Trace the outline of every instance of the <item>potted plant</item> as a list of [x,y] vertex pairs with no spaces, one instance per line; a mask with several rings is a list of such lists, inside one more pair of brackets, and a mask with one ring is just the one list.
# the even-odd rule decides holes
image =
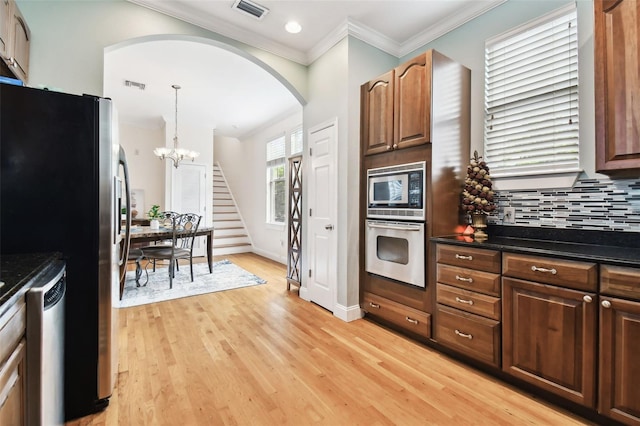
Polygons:
[[122,220],[126,220],[127,218],[127,211],[126,207],[122,207],[121,210],[121,218]]
[[158,205],[153,205],[149,211],[148,212],[148,216],[150,220],[150,227],[155,230],[159,229],[159,221],[162,217],[162,215],[160,211],[160,206]]

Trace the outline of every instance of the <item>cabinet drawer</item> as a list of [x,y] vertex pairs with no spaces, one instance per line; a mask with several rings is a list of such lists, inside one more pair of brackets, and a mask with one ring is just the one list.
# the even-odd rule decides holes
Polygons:
[[503,276],[508,276],[518,278],[580,290],[592,291],[596,291],[597,285],[597,264],[589,262],[583,262],[551,258],[547,257],[505,253],[503,256]]
[[501,317],[501,303],[500,298],[486,295],[479,293],[439,283],[437,285],[437,302],[441,304],[450,306],[462,310],[491,318],[499,321]]
[[500,294],[500,275],[498,274],[447,265],[437,264],[437,282],[446,284],[479,292],[499,296]]
[[362,308],[368,313],[386,320],[416,334],[429,338],[431,337],[431,315],[427,313],[406,306],[377,295],[365,292],[363,296],[363,304]]
[[18,302],[5,314],[0,319],[0,342],[3,342],[0,346],[0,365],[4,362],[15,348],[18,343],[22,338],[25,332],[26,320],[26,308],[23,300]]
[[437,319],[435,331],[435,338],[438,343],[450,347],[476,359],[495,365],[500,367],[500,323],[496,321],[438,304],[437,311]]
[[498,251],[458,246],[454,245],[438,244],[436,248],[436,262],[441,263],[475,269],[499,274],[501,269],[501,253]]
[[636,268],[624,267],[605,265],[600,265],[600,291],[605,294],[631,298],[631,299],[640,300],[640,269]]

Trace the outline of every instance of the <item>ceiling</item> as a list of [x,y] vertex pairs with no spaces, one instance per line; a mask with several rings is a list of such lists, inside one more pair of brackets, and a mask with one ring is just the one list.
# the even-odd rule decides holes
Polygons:
[[[104,94],[113,99],[121,120],[156,125],[161,122],[161,116],[173,123],[175,95],[172,84],[182,85],[178,96],[179,124],[193,120],[216,128],[216,132],[228,136],[241,137],[299,106],[299,101],[274,77],[248,59],[214,45],[207,45],[190,41],[156,40],[115,49],[105,54],[105,71]],[[260,20],[231,8],[235,0],[128,0],[133,3],[152,9],[305,65],[310,64],[346,35],[352,35],[396,57],[401,57],[507,0],[371,0],[365,1],[297,0],[293,1],[249,0],[269,10]],[[283,27],[290,19],[301,23],[302,31],[297,34],[288,34]],[[124,86],[124,80],[145,83],[145,90]]]

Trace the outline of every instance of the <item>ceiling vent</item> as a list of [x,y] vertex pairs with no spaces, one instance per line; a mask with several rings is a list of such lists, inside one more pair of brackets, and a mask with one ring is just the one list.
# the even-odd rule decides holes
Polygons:
[[254,2],[247,0],[236,0],[231,8],[250,16],[256,19],[260,20],[264,18],[264,16],[268,14],[269,11],[270,10]]
[[128,80],[126,80],[125,79],[124,84],[126,87],[133,87],[137,88],[141,90],[145,90],[146,85],[143,83],[136,82]]

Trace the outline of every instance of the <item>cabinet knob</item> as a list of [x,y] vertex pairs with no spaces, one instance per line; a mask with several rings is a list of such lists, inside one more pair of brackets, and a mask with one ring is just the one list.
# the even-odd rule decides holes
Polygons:
[[584,295],[586,296],[583,296],[583,301],[587,303],[591,303],[593,299],[592,298],[592,297],[588,295]]
[[393,149],[397,149],[398,148],[398,144],[393,144]]
[[389,145],[385,148],[388,150],[392,150],[394,148],[390,145]]
[[611,302],[607,300],[603,300],[601,303],[602,307],[606,308],[610,308],[611,306]]

